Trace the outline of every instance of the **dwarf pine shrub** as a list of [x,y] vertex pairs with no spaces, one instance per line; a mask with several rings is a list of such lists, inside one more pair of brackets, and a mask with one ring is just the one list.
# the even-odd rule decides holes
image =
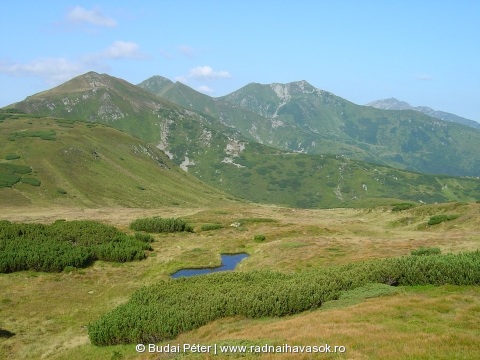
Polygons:
[[480,251],[467,253],[432,256],[409,256],[368,261],[333,267],[287,274],[271,271],[235,272],[226,272],[166,281],[142,288],[133,294],[129,302],[118,307],[88,326],[88,332],[92,343],[99,346],[132,343],[152,343],[172,339],[181,333],[195,329],[219,318],[234,316],[242,316],[253,318],[271,316],[276,317],[294,314],[319,307],[325,301],[338,299],[344,291],[355,289],[371,284],[406,285],[446,284],[461,285],[480,285]]
[[446,221],[450,221],[455,219],[459,217],[459,215],[451,214],[443,214],[439,215],[435,215],[430,217],[428,221],[428,225],[436,225]]
[[424,248],[426,247],[421,247],[417,249],[411,251],[411,255],[417,256],[432,255],[440,255],[441,253],[441,252],[440,248],[436,247]]
[[411,203],[398,203],[400,204],[395,204],[392,209],[393,212],[396,212],[406,210],[415,207],[415,205]]
[[188,232],[193,232],[193,228],[188,224],[184,220],[176,218],[168,218],[152,217],[150,218],[140,218],[133,221],[130,225],[130,229],[137,231],[143,231],[153,233],[166,233],[187,231]]
[[7,273],[25,270],[31,270],[51,272],[58,272],[63,270],[67,267],[84,267],[97,260],[124,262],[142,259],[146,257],[145,250],[150,250],[150,246],[144,242],[120,232],[114,227],[91,221],[57,221],[51,225],[39,224],[32,224],[12,223],[8,221],[0,221],[0,273]]

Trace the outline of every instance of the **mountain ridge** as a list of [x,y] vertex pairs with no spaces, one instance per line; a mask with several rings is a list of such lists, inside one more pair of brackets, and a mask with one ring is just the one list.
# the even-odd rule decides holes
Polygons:
[[[344,116],[357,109],[353,104],[327,92],[312,90],[307,83],[297,82],[284,87],[280,85],[253,85],[261,93],[266,90],[272,101],[268,118],[244,109],[241,103],[237,105],[221,99],[214,99],[198,92],[183,84],[170,82],[158,77],[154,84],[160,85],[157,90],[172,94],[192,104],[190,109],[145,91],[139,87],[110,76],[91,73],[75,81],[82,84],[100,75],[107,87],[94,86],[85,90],[85,85],[79,86],[80,92],[71,91],[76,85],[72,82],[14,104],[10,107],[40,116],[51,116],[102,124],[127,132],[163,151],[173,163],[207,184],[235,196],[256,202],[309,208],[328,207],[358,207],[402,201],[428,202],[461,201],[473,201],[479,197],[478,180],[413,173],[388,166],[372,153],[370,147],[386,148],[388,144],[375,146],[375,121],[385,124],[385,119],[349,118]],[[357,159],[345,154],[302,154],[302,148],[308,145],[309,138],[319,142],[319,147],[360,153]],[[323,117],[319,120],[333,131],[337,126],[341,131],[349,120],[352,125],[345,133],[314,132],[317,109]],[[253,140],[254,135],[261,137],[271,136],[277,143],[265,145]],[[360,107],[364,111],[384,114],[385,110]],[[414,111],[402,113],[399,121],[408,116],[418,116]],[[118,116],[110,109],[121,109],[123,116]],[[302,111],[310,111],[306,120],[302,116]],[[291,142],[294,146],[273,146]],[[438,120],[438,128],[448,124]],[[358,158],[372,159],[369,164]],[[449,123],[448,131],[457,128]],[[422,144],[411,143],[421,149]],[[329,115],[337,116],[331,122]],[[467,127],[457,125],[462,131]],[[465,165],[457,160],[456,165]],[[452,142],[456,135],[452,133]]]
[[277,132],[283,143],[277,139],[270,140],[274,146],[287,150],[311,153],[331,153],[344,154],[353,158],[381,163],[399,168],[435,174],[442,174],[476,176],[480,175],[480,154],[477,144],[480,140],[480,132],[464,125],[439,120],[413,110],[403,111],[384,110],[355,104],[323,90],[305,91],[300,82],[284,84],[250,84],[221,98],[221,99],[275,121],[281,126],[289,126],[303,131],[303,135],[296,134],[289,129],[283,133]]
[[367,103],[366,106],[370,106],[375,108],[387,110],[412,110],[420,112],[432,117],[436,118],[440,120],[459,123],[476,129],[480,129],[480,123],[454,114],[438,110],[435,110],[429,107],[425,106],[417,106],[415,107],[404,101],[402,101],[392,97],[393,98],[382,99]]

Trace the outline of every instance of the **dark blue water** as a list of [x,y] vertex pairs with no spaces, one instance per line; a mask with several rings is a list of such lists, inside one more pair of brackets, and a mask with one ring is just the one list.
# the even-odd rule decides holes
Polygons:
[[243,259],[248,257],[249,255],[245,253],[241,253],[239,254],[232,254],[234,255],[222,254],[221,257],[222,261],[222,265],[218,267],[212,268],[183,269],[178,271],[171,275],[171,278],[186,277],[213,273],[223,271],[229,271],[234,270],[237,264]]

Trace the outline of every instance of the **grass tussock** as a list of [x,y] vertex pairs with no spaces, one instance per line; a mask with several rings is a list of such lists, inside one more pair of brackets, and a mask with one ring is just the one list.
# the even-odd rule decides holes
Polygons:
[[207,231],[216,230],[224,228],[225,227],[221,224],[203,224],[201,227],[201,231]]

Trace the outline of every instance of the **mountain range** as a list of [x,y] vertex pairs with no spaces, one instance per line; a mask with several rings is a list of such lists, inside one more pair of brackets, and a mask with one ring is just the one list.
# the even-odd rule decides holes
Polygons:
[[463,125],[445,122],[414,111],[394,111],[356,105],[330,93],[313,87],[305,81],[283,84],[250,84],[224,97],[212,98],[185,85],[159,76],[149,78],[137,86],[109,75],[90,72],[50,90],[33,95],[2,110],[43,118],[53,117],[103,124],[135,136],[147,146],[162,150],[172,163],[209,185],[238,197],[252,201],[302,207],[368,206],[374,204],[389,204],[396,201],[441,202],[454,200],[471,201],[480,198],[480,181],[475,178],[459,178],[454,176],[478,177],[480,173],[479,131]]
[[480,134],[478,130],[452,123],[445,122],[416,111],[399,111],[383,110],[354,104],[333,94],[313,87],[305,81],[282,84],[273,84],[265,85],[252,83],[228,95],[218,98],[212,98],[196,91],[179,82],[175,83],[155,76],[138,85],[144,89],[177,104],[217,118],[222,123],[239,131],[248,139],[283,150],[313,154],[341,154],[355,159],[378,163],[412,171],[463,176],[480,176],[479,151],[477,145],[480,138]]
[[395,98],[389,98],[371,102],[366,104],[366,106],[370,106],[375,108],[387,110],[414,110],[425,114],[434,118],[446,121],[459,123],[465,125],[472,127],[476,129],[480,129],[480,123],[472,120],[461,117],[457,115],[446,112],[435,110],[429,107],[423,106],[412,107],[408,102],[401,101]]

